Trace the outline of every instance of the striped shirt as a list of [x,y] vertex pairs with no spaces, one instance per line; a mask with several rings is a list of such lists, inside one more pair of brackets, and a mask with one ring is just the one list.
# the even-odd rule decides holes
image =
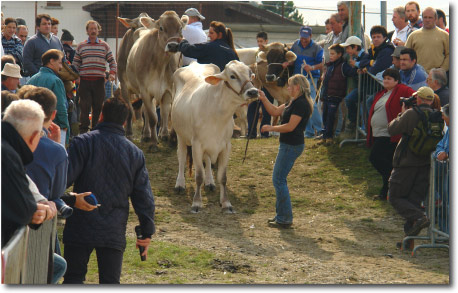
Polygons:
[[104,78],[106,69],[106,61],[109,65],[110,69],[110,74],[116,74],[117,69],[117,65],[115,59],[109,46],[107,43],[97,38],[95,42],[91,43],[89,39],[86,40],[78,44],[72,65],[74,65],[79,72],[82,79],[93,79]]
[[2,44],[5,56],[6,55],[12,55],[15,59],[16,63],[21,67],[22,70],[23,64],[23,48],[22,41],[15,35],[13,35],[11,39],[7,40],[3,33],[2,34]]

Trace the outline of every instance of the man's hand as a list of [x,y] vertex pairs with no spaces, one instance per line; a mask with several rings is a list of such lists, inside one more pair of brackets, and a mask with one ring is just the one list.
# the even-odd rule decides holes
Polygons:
[[285,68],[289,66],[289,62],[286,62],[286,61],[282,63],[282,67]]
[[57,215],[57,209],[55,203],[52,201],[48,201],[44,203],[43,204],[47,206],[46,220],[49,220],[53,218]]
[[263,125],[261,129],[261,133],[272,131],[273,131],[273,126],[266,124],[267,125]]
[[61,135],[60,128],[58,125],[53,122],[52,122],[48,129],[49,132],[48,137],[50,139],[58,143],[60,143],[61,139]]
[[69,193],[77,198],[76,199],[74,206],[74,207],[84,211],[91,211],[97,208],[97,206],[91,205],[83,198],[90,195],[92,193],[90,192],[87,192],[78,194],[74,193]]
[[143,251],[142,256],[145,256],[145,260],[147,258],[148,248],[150,244],[151,238],[146,238],[144,239],[137,239],[136,246],[137,250],[140,246],[144,247],[144,253]]
[[308,73],[309,72],[313,70],[312,66],[311,66],[307,64],[303,65],[304,71],[305,69]]
[[47,206],[43,204],[37,203],[37,209],[33,215],[31,222],[31,224],[42,224],[46,219],[46,211],[48,208]]
[[355,67],[356,63],[356,60],[352,59],[351,58],[348,62],[350,66]]
[[445,152],[441,152],[437,155],[437,159],[440,161],[443,161],[447,159],[448,158],[448,154]]

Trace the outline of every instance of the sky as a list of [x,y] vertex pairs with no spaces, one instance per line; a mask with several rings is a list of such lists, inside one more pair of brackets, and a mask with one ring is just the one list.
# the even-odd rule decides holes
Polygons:
[[[324,0],[316,1],[308,1],[301,0],[293,2],[295,5],[303,15],[308,25],[324,25],[325,20],[333,13],[337,12],[337,1]],[[381,21],[380,10],[381,12],[380,3],[382,1],[362,1],[363,5],[365,5],[366,15],[365,19],[366,23],[365,27],[368,32],[373,25],[380,25]],[[416,2],[419,3],[421,10],[429,6],[443,10],[447,17],[447,27],[449,27],[449,21],[448,17],[449,13],[449,1],[440,0],[434,1],[417,0]],[[388,0],[387,3],[387,30],[390,31],[395,29],[391,20],[393,8],[403,5],[409,1],[398,1]],[[328,11],[321,11],[316,9],[330,10]]]

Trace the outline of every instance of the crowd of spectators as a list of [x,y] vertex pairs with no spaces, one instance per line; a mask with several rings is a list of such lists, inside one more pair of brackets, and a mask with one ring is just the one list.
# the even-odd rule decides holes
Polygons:
[[[2,12],[2,58],[1,62],[2,100],[2,248],[19,226],[27,225],[35,229],[42,223],[58,215],[67,219],[64,230],[65,258],[60,257],[60,248],[56,246],[54,284],[66,273],[63,283],[83,283],[90,254],[95,249],[99,257],[100,283],[119,283],[130,197],[139,219],[145,239],[139,239],[136,244],[147,248],[154,231],[154,201],[142,152],[124,137],[123,124],[127,118],[128,109],[125,103],[113,97],[116,62],[109,45],[98,38],[101,27],[97,21],[88,21],[85,28],[89,37],[74,48],[74,38],[68,30],[62,29],[62,38],[57,38],[60,21],[44,13],[36,16],[37,33],[29,37],[29,29],[22,18],[4,17]],[[382,189],[373,199],[388,200],[406,221],[404,227],[405,235],[414,236],[431,223],[420,206],[428,192],[430,157],[416,155],[404,147],[405,135],[411,133],[420,118],[412,108],[400,103],[400,99],[413,96],[419,108],[429,111],[443,107],[443,118],[449,126],[449,33],[444,12],[428,7],[421,11],[417,2],[411,2],[393,9],[394,31],[388,33],[385,27],[377,25],[370,29],[370,45],[363,30],[355,36],[350,34],[348,1],[338,1],[337,10],[325,23],[327,35],[321,42],[314,42],[312,27],[302,26],[290,50],[298,56],[294,62],[282,64],[294,68],[293,73],[305,76],[310,86],[313,110],[300,129],[305,137],[321,139],[324,144],[330,145],[343,126],[351,130],[357,128],[358,88],[347,87],[349,79],[355,81],[359,74],[368,74],[383,83],[383,90],[367,97],[367,144],[371,149],[369,160],[382,177]],[[201,21],[205,19],[196,8],[186,10],[190,22],[183,34],[189,36],[179,44],[179,50],[186,56],[203,63],[216,63],[222,69],[229,60],[238,59],[231,30],[219,22],[212,22],[210,29],[210,42],[206,43]],[[75,136],[69,146],[72,121],[68,114],[74,100],[81,109],[78,119],[80,136]],[[448,127],[434,155],[439,161],[449,158],[449,132]],[[267,92],[261,102],[264,115],[262,136],[269,137],[270,116],[265,107],[274,100]],[[78,74],[70,89],[66,89],[60,74],[64,66]],[[267,33],[258,33],[257,40],[260,50],[264,50],[268,42]],[[118,153],[120,144],[127,160],[112,160]],[[74,183],[76,194],[64,194],[65,189]],[[256,117],[254,103],[249,113],[249,121]],[[86,199],[95,191],[96,201],[89,204]],[[108,214],[112,219],[109,225],[103,220]],[[281,220],[289,225],[293,219]],[[113,189],[117,197],[110,196]],[[107,162],[113,165],[106,169]]]

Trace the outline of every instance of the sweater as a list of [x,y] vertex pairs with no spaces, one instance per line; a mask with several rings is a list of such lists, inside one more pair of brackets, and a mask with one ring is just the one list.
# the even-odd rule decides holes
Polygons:
[[[41,33],[38,33],[27,40],[24,46],[23,52],[23,56],[25,76],[32,76],[37,73],[42,65],[41,57],[44,53],[50,49],[56,49],[64,52],[63,46],[60,41],[56,36],[51,33],[50,41],[48,42]],[[66,60],[65,55],[63,61]]]
[[429,29],[422,28],[411,33],[408,38],[406,43],[406,47],[415,49],[417,56],[417,63],[423,66],[428,73],[433,68],[442,68],[447,72],[449,69],[449,34],[445,31],[437,27],[433,29]]
[[74,57],[72,64],[78,70],[80,75],[82,79],[96,79],[105,77],[106,66],[106,62],[108,62],[110,69],[110,74],[116,74],[117,70],[117,66],[116,61],[108,44],[105,42],[97,38],[95,42],[91,43],[89,39],[86,40],[78,44]]

